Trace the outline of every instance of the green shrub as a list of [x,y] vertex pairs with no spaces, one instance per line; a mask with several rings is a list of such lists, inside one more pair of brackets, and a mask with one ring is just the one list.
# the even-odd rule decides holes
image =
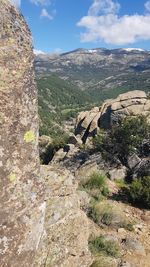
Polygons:
[[105,157],[106,156],[112,154],[117,157],[124,163],[126,163],[127,158],[129,154],[135,152],[138,154],[142,153],[141,152],[141,146],[144,139],[149,139],[150,133],[150,126],[147,121],[146,117],[142,116],[137,116],[139,117],[127,117],[122,120],[119,124],[112,127],[111,131],[107,131],[106,133],[100,131],[93,141],[95,148],[101,151]]
[[105,184],[105,177],[96,172],[92,174],[87,182],[84,183],[83,186],[84,187],[88,189],[99,188],[99,189],[103,187]]
[[129,231],[133,231],[133,223],[127,220],[124,215],[122,211],[118,208],[117,207],[113,207],[105,202],[98,203],[96,202],[92,202],[89,211],[89,215],[93,220],[93,221],[99,225],[99,226],[104,225],[114,228],[124,228]]
[[145,176],[145,177],[138,179],[134,180],[131,184],[128,190],[129,196],[131,200],[133,203],[141,206],[146,208],[150,208],[150,176]]
[[92,253],[103,253],[109,256],[116,257],[116,258],[118,257],[120,253],[120,249],[118,244],[116,242],[107,240],[102,236],[100,236],[90,240],[89,243],[89,247]]
[[103,196],[107,196],[109,193],[109,191],[106,185],[105,177],[102,175],[96,172],[95,172],[92,174],[91,175],[87,181],[81,182],[80,186],[82,189],[83,190],[87,191],[94,199],[99,200],[102,198],[102,194]]
[[103,145],[105,141],[105,134],[104,130],[100,129],[97,134],[93,140],[93,143],[96,149],[98,149],[100,152],[102,149]]
[[116,267],[116,264],[113,264],[112,261],[112,257],[108,259],[109,258],[104,255],[102,258],[102,256],[98,257],[99,258],[95,260],[90,267]]
[[114,212],[113,212],[112,208],[109,204],[103,203],[92,203],[90,207],[90,214],[89,214],[90,216],[94,221],[96,223],[99,225],[104,224],[108,226],[112,225],[113,219],[115,216]]
[[127,117],[123,120],[119,126],[113,127],[111,134],[111,138],[114,145],[116,146],[118,154],[121,158],[123,158],[127,156],[131,153],[137,151],[135,152],[140,152],[140,147],[142,143],[143,140],[149,137],[150,130],[150,126],[147,122],[146,117],[142,116],[138,116],[140,117]]
[[125,180],[121,179],[117,179],[116,181],[115,179],[115,182],[118,187],[118,188],[123,189],[121,188],[126,188],[127,186],[127,184]]

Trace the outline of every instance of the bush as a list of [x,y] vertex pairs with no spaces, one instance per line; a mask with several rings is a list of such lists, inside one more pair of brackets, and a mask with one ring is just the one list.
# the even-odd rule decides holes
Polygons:
[[89,243],[89,247],[91,251],[91,252],[96,253],[103,253],[109,256],[114,257],[118,257],[120,253],[119,254],[120,250],[119,246],[116,242],[107,240],[102,236],[100,236],[90,240]]
[[123,120],[119,126],[120,127],[114,127],[112,130],[111,134],[111,138],[113,142],[117,149],[119,157],[123,158],[123,159],[131,153],[136,152],[140,153],[140,148],[144,139],[149,138],[150,129],[150,125],[147,122],[146,117],[141,116],[133,118],[134,117],[127,117]]
[[94,147],[98,150],[101,151],[104,143],[105,142],[106,132],[105,134],[104,130],[100,129],[97,134],[93,140]]
[[90,177],[88,181],[83,184],[83,187],[89,189],[97,188],[101,189],[105,184],[105,177],[96,172],[94,173],[90,176]]
[[98,203],[92,202],[89,211],[89,215],[93,220],[96,224],[97,223],[100,227],[102,224],[113,228],[125,228],[126,230],[133,231],[133,223],[128,221],[127,220],[121,210],[116,207],[112,207],[112,206],[104,202]]
[[140,155],[143,141],[143,140],[148,139],[149,139],[150,133],[150,126],[147,121],[146,117],[142,116],[137,116],[139,117],[127,117],[122,120],[119,125],[116,125],[112,127],[111,131],[110,131],[106,133],[100,131],[97,136],[94,140],[94,144],[95,148],[101,151],[104,155],[108,154],[105,152],[107,152],[112,155],[116,156],[124,163],[126,163],[127,158],[129,154],[135,152]]
[[129,187],[128,192],[130,198],[133,203],[138,205],[142,207],[149,208],[150,208],[150,176],[145,176],[145,177],[138,179],[134,180]]
[[112,262],[112,257],[109,257],[109,258],[104,255],[100,255],[99,257],[96,257],[96,259],[92,264],[90,267],[116,267],[116,266],[115,262]]
[[83,190],[87,191],[94,199],[99,200],[101,199],[102,195],[105,196],[107,196],[109,193],[109,191],[106,185],[105,178],[104,176],[96,172],[94,172],[89,178],[87,181],[81,183],[80,185],[82,189]]

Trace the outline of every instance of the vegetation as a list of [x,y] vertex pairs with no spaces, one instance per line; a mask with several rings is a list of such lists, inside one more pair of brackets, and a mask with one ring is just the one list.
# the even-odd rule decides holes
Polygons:
[[69,136],[67,134],[63,134],[60,136],[56,136],[52,143],[49,143],[47,147],[46,148],[45,152],[40,155],[41,163],[41,164],[45,164],[46,165],[50,162],[54,155],[59,149],[64,147],[68,140]]
[[99,200],[103,197],[101,196],[107,196],[109,192],[109,191],[106,185],[106,181],[104,180],[106,180],[104,176],[96,172],[94,172],[89,178],[88,180],[80,183],[80,187],[83,188],[81,189],[87,191],[95,200]]
[[84,109],[88,109],[88,106],[91,107],[91,100],[87,93],[82,91],[76,86],[71,83],[60,78],[54,74],[47,77],[43,77],[37,80],[39,103],[40,127],[40,135],[49,135],[53,137],[57,135],[60,136],[63,132],[63,121],[71,118],[76,116],[79,111]]
[[107,240],[102,236],[98,236],[100,237],[97,237],[93,239],[89,240],[89,246],[92,253],[103,253],[107,255],[108,256],[114,257],[116,258],[118,257],[120,253],[120,249],[118,244],[117,243],[113,241]]
[[105,202],[100,203],[96,203],[92,202],[90,208],[89,215],[94,221],[94,222],[98,224],[99,226],[104,225],[114,228],[124,228],[127,230],[132,231],[133,229],[133,223],[128,221],[127,221],[122,212],[122,211],[115,207],[113,207],[109,204]]
[[113,126],[112,130],[111,131],[106,133],[102,132],[100,132],[94,140],[94,144],[97,149],[104,153],[107,151],[108,152],[117,157],[124,163],[126,163],[127,158],[131,153],[136,152],[136,154],[138,154],[142,153],[141,149],[142,143],[144,139],[149,139],[150,131],[150,126],[147,122],[146,117],[142,116],[138,116],[140,117],[127,117],[122,120],[119,125]]
[[133,203],[142,207],[149,208],[150,208],[150,176],[146,176],[139,179],[134,180],[129,187],[128,191],[126,192],[128,193],[130,198]]

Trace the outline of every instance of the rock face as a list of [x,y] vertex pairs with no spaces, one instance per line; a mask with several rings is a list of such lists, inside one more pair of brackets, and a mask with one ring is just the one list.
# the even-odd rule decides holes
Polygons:
[[37,96],[37,90],[34,82],[33,59],[32,46],[30,32],[23,18],[9,2],[10,1],[2,0],[0,2],[0,191],[0,223],[1,227],[0,246],[0,266],[11,266],[15,267],[20,266],[32,266],[33,258],[40,239],[40,234],[41,230],[38,231],[38,237],[35,233],[41,226],[40,218],[42,215],[42,203],[38,201],[41,189],[39,179],[38,129]]
[[80,203],[78,195],[76,191],[77,187],[77,183],[74,176],[66,169],[61,167],[61,169],[59,165],[53,165],[49,166],[41,166],[41,175],[43,179],[46,189],[45,194],[45,207],[46,205],[44,228],[44,233],[40,240],[39,247],[37,251],[36,260],[34,264],[35,267],[39,267],[43,266],[48,267],[52,266],[55,267],[71,267],[69,266],[78,267],[88,267],[92,262],[90,252],[88,251],[88,247],[89,229],[88,220],[84,212],[80,210]]
[[107,129],[108,128],[117,123],[123,118],[127,116],[139,116],[137,115],[149,116],[148,120],[150,117],[150,111],[149,113],[150,107],[150,101],[147,97],[145,92],[137,90],[129,92],[120,95],[114,100],[109,101],[109,100],[104,103],[104,104],[99,122],[99,126]]
[[123,118],[127,116],[135,116],[142,115],[147,116],[148,121],[150,121],[150,101],[146,95],[146,93],[142,91],[136,90],[134,91],[129,92],[119,95],[116,99],[112,100],[106,100],[100,108],[96,107],[91,110],[91,111],[82,112],[78,115],[76,123],[76,132],[75,130],[76,135],[80,135],[80,139],[81,138],[83,143],[86,143],[87,139],[88,138],[92,136],[93,137],[97,132],[98,128],[109,129],[115,124],[116,124]]
[[[88,239],[89,235],[88,226],[88,220],[84,212],[80,210],[80,202],[76,193],[77,185],[73,176],[67,170],[59,169],[57,165],[44,167],[40,170],[38,147],[38,127],[37,94],[36,87],[34,82],[33,57],[30,32],[23,18],[13,6],[7,0],[0,0],[0,32],[1,36],[0,45],[0,128],[0,225],[0,267],[43,267],[59,267],[88,267],[91,263],[91,256],[88,250]],[[48,145],[51,141],[44,137],[41,141],[41,146]]]

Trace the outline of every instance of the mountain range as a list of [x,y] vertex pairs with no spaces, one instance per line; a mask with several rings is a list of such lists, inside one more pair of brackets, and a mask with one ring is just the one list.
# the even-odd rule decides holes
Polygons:
[[[112,49],[98,48],[96,49],[78,49],[66,53],[58,54],[39,54],[35,55],[35,68],[39,93],[39,108],[41,121],[44,121],[43,126],[48,125],[52,130],[52,121],[60,125],[61,120],[68,118],[83,108],[88,109],[88,105],[100,105],[105,99],[117,97],[118,94],[132,90],[143,90],[146,92],[150,92],[150,52],[142,49],[133,48],[117,49]],[[47,126],[46,127],[46,132],[42,130],[42,133],[47,133]]]
[[96,49],[78,49],[67,53],[51,55],[52,54],[45,54],[37,55],[35,61],[35,67],[37,75],[41,77],[49,75],[53,73],[57,74],[61,79],[70,81],[75,85],[81,89],[82,91],[86,90],[95,101],[100,100],[104,100],[104,98],[116,96],[118,93],[130,90],[137,89],[141,89],[149,92],[150,86],[150,52],[142,49],[127,48],[125,49],[114,49],[110,50],[103,48],[98,48]]

